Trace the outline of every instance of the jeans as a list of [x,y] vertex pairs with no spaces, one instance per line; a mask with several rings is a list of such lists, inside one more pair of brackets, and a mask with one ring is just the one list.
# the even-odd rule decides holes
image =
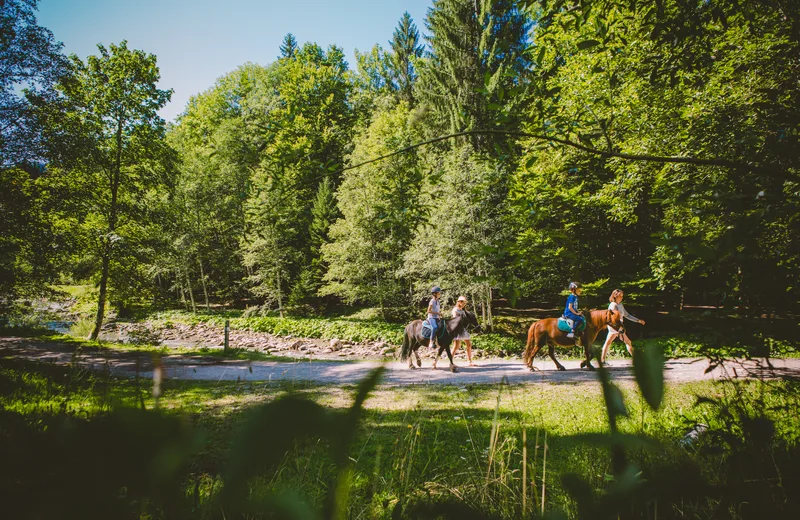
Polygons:
[[428,323],[430,324],[432,332],[432,338],[430,338],[435,340],[438,327],[438,322],[437,318],[433,317],[429,318],[428,319]]

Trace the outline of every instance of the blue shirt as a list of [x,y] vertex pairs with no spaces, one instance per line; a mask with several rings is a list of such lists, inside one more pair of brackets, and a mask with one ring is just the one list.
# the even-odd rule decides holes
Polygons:
[[[576,314],[578,310],[578,298],[576,294],[570,294],[567,300],[564,313],[565,315],[569,315]],[[575,312],[570,310],[570,303],[574,304],[572,306]]]

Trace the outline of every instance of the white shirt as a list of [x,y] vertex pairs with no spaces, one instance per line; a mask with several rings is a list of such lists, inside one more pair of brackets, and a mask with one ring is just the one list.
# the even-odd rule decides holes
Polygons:
[[622,303],[610,302],[608,309],[610,310],[619,312],[623,318],[627,318],[634,322],[641,323],[641,320],[627,312]]
[[432,298],[429,303],[429,307],[432,312],[437,314],[433,314],[429,312],[427,316],[429,319],[434,318],[438,319],[440,311],[440,304],[438,300],[434,298]]

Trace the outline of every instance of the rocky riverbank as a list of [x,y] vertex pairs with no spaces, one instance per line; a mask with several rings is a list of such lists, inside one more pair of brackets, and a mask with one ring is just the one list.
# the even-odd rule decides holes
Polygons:
[[[359,343],[336,339],[329,340],[278,336],[266,333],[241,330],[229,330],[229,348],[250,350],[278,356],[325,359],[372,359],[399,358],[399,346],[380,341],[363,341]],[[198,349],[203,348],[214,349],[223,348],[224,332],[222,328],[202,323],[190,325],[179,324],[159,325],[152,323],[119,323],[108,323],[103,329],[102,339],[135,343],[161,345],[173,348]],[[434,357],[434,352],[429,349],[424,349],[420,353],[422,357]],[[456,357],[464,359],[465,353],[461,350]],[[475,357],[481,357],[477,351]]]

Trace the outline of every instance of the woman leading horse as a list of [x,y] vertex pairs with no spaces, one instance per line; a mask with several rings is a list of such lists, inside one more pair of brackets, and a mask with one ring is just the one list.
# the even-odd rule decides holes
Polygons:
[[[443,351],[446,351],[450,364],[450,369],[453,373],[458,371],[453,359],[450,347],[451,341],[469,326],[478,326],[477,318],[474,313],[465,310],[463,315],[459,315],[447,321],[441,333],[433,333],[439,346],[436,356],[437,361]],[[417,351],[420,346],[427,345],[429,340],[422,335],[423,320],[415,320],[408,324],[405,328],[401,353],[401,360],[408,360],[408,368],[414,369],[411,356],[412,352],[416,356],[417,366],[421,367],[421,360]]]
[[[563,371],[566,368],[557,361],[554,354],[556,346],[569,347],[574,345],[576,340],[572,337],[568,337],[568,333],[558,329],[558,318],[546,318],[533,323],[529,328],[526,348],[523,355],[523,360],[531,371],[535,370],[532,364],[535,357],[543,347],[547,344],[549,355],[559,370]],[[591,346],[601,330],[609,325],[616,330],[624,332],[622,321],[622,315],[618,312],[611,310],[597,310],[591,312],[586,319],[586,328],[579,334],[585,353],[586,359],[581,362],[581,368],[594,369],[591,363],[592,353]]]

